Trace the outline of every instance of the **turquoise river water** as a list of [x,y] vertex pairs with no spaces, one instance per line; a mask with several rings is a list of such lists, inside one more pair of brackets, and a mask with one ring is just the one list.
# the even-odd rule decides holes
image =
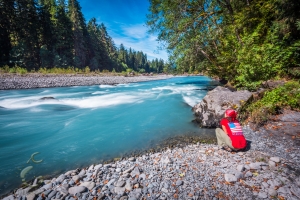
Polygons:
[[[0,91],[0,194],[3,194],[19,186],[22,182],[20,175],[21,170],[29,166],[33,167],[25,176],[25,180],[30,180],[37,176],[57,175],[71,169],[83,167],[117,157],[121,157],[125,154],[138,150],[144,150],[172,136],[188,134],[205,135],[212,134],[212,130],[201,129],[191,122],[194,118],[191,108],[203,98],[208,91],[204,90],[211,82],[210,78],[202,76],[195,77],[177,77],[164,80],[116,85],[115,86],[105,85],[86,86],[55,88],[41,88],[37,89]],[[27,162],[35,151],[40,153],[33,156],[35,160],[44,160],[40,163]],[[39,100],[43,97],[53,97],[56,99]]]

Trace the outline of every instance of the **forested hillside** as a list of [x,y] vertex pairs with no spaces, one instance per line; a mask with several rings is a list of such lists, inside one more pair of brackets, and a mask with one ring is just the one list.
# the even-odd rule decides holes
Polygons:
[[150,0],[151,4],[147,22],[152,31],[159,33],[159,40],[166,42],[168,50],[171,52],[171,61],[176,63],[177,69],[181,72],[204,72],[211,76],[222,78],[228,80],[237,87],[256,88],[262,81],[275,78],[300,78],[300,0],[294,0],[183,0]]
[[151,61],[147,60],[147,55],[140,51],[136,51],[132,49],[127,50],[122,44],[118,49],[112,39],[108,34],[104,24],[97,24],[95,17],[86,23],[79,4],[78,0],[0,0],[0,66],[7,71],[11,71],[17,67],[25,68],[29,71],[38,70],[46,71],[50,69],[57,68],[69,69],[73,71],[79,71],[85,69],[96,71],[115,71],[117,72],[133,70],[139,72],[162,72],[165,66],[164,61],[156,59]]

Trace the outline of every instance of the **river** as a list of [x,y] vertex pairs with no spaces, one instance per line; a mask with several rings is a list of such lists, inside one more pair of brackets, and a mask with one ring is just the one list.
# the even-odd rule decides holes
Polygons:
[[[202,75],[195,77],[176,77],[164,80],[134,83],[129,84],[82,86],[55,88],[45,88],[21,90],[0,90],[0,178],[0,195],[19,186],[22,182],[20,175],[21,170],[29,166],[34,167],[25,176],[25,180],[30,180],[37,176],[56,175],[68,170],[87,166],[94,163],[100,163],[106,160],[123,156],[137,150],[144,150],[152,147],[161,141],[173,136],[188,134],[205,135],[213,135],[212,130],[201,129],[191,122],[194,117],[191,108],[203,98],[207,92],[205,88],[211,83],[211,79]],[[34,156],[33,160],[43,160],[38,164],[29,159],[34,152],[40,152]],[[44,100],[40,99],[44,97],[52,97]]]

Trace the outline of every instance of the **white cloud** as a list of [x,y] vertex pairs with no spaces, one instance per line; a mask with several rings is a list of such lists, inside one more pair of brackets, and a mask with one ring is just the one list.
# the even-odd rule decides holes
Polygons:
[[[168,60],[168,55],[166,51],[167,50],[158,50],[159,44],[157,40],[156,42],[157,37],[154,35],[149,34],[147,31],[147,27],[143,24],[125,25],[121,23],[115,22],[114,22],[113,26],[112,24],[107,26],[107,30],[109,34],[113,39],[118,48],[120,44],[124,44],[125,48],[129,49],[130,47],[136,51],[142,51],[147,54],[149,60],[155,59],[156,58],[160,59],[160,58],[166,61]],[[114,27],[113,29],[110,27]]]

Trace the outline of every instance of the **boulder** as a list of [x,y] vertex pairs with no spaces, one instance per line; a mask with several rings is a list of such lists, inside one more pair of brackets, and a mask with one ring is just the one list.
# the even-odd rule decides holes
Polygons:
[[53,97],[43,97],[38,100],[55,100],[55,98]]
[[219,126],[220,121],[224,116],[225,111],[228,109],[234,109],[238,111],[243,102],[247,102],[252,95],[252,93],[246,90],[233,92],[227,88],[219,86],[213,90],[208,92],[201,102],[194,106],[193,109],[196,117],[195,121],[199,123],[201,127],[205,127],[212,128]]

